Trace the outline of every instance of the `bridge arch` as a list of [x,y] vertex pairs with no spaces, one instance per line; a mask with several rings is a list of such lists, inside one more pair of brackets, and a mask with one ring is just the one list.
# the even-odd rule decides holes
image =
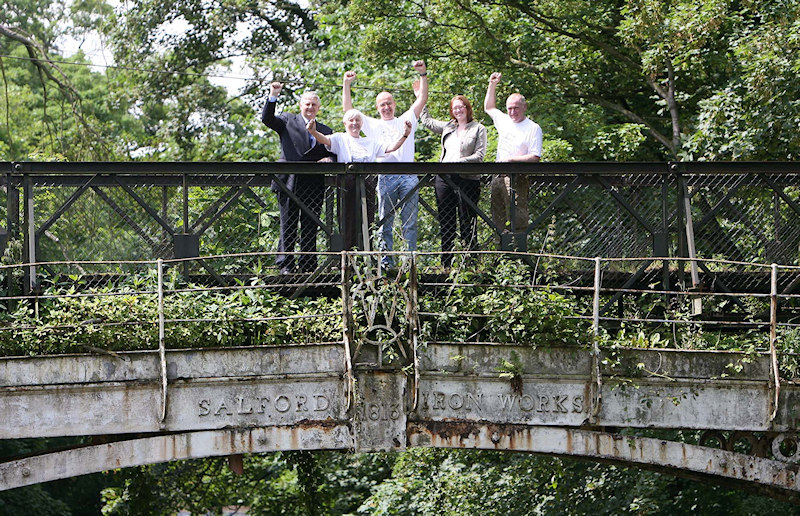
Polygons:
[[[678,442],[582,429],[465,422],[408,423],[408,446],[455,449],[474,449],[531,453],[559,457],[567,457],[639,468],[699,480],[723,484],[796,504],[800,503],[800,475],[797,468],[772,459]],[[350,425],[309,423],[295,427],[269,427],[204,431],[151,436],[75,448],[11,461],[0,465],[0,486],[3,490],[109,470],[171,461],[244,454],[299,450],[354,450]]]
[[121,468],[125,468],[172,461],[231,455],[296,450],[326,450],[341,449],[353,440],[347,425],[311,423],[292,427],[270,427],[214,430],[157,435],[79,447],[15,460],[0,464],[0,491],[44,482]]

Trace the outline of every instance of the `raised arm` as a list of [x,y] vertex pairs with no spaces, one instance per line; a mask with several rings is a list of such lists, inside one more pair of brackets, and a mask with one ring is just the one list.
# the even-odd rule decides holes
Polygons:
[[412,105],[413,112],[418,119],[427,102],[428,98],[428,81],[426,65],[422,59],[414,62],[413,66],[419,75],[419,87],[418,91],[415,89],[416,100]]
[[441,134],[449,122],[438,120],[430,116],[427,106],[424,106],[421,113],[419,117],[419,123],[430,130],[436,133]]
[[283,132],[285,129],[285,122],[280,118],[275,116],[275,111],[278,97],[282,89],[282,83],[276,81],[270,84],[270,96],[262,112],[262,122],[268,127],[279,133]]
[[356,77],[356,73],[353,71],[346,71],[343,77],[342,98],[342,104],[344,113],[353,108],[351,93],[351,85]]
[[497,109],[496,104],[496,92],[497,86],[502,76],[500,72],[493,72],[490,76],[486,94],[484,101],[484,110],[488,115],[489,111]]
[[412,124],[407,119],[405,122],[405,127],[404,134],[390,147],[385,150],[385,154],[388,154],[398,149],[404,144],[408,137],[410,133],[412,128]]
[[320,143],[326,146],[331,146],[331,141],[329,137],[319,132],[316,128],[316,123],[314,119],[308,122],[306,127],[308,132]]
[[536,162],[540,161],[540,156],[534,153],[529,153],[524,155],[514,156],[510,156],[507,161],[510,162]]

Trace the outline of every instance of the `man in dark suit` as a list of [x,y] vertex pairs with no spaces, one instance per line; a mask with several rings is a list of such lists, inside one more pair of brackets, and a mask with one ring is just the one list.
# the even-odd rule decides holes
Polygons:
[[[273,82],[270,87],[270,95],[262,113],[262,122],[277,133],[280,138],[281,151],[280,161],[333,161],[336,157],[311,137],[306,129],[306,125],[310,120],[314,120],[320,108],[320,101],[316,92],[306,91],[300,99],[300,114],[285,113],[275,116],[277,100],[282,88],[281,82]],[[300,251],[305,252],[316,252],[316,239],[318,227],[311,215],[300,208],[274,180],[271,188],[277,195],[280,213],[280,236],[276,264],[283,275],[294,272],[313,272],[316,267],[316,255],[302,255],[298,257],[296,270],[292,254],[297,241],[298,221],[300,225]],[[309,210],[319,217],[324,199],[324,176],[299,174],[295,175],[281,174],[276,177],[285,184]],[[327,135],[333,133],[330,128],[318,122],[315,125],[320,133]]]

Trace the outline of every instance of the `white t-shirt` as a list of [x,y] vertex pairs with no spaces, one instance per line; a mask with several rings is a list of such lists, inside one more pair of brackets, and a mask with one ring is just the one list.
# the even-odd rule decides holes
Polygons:
[[373,138],[380,142],[386,148],[390,147],[394,144],[402,137],[405,132],[405,120],[411,121],[411,132],[400,148],[386,156],[377,160],[379,162],[413,162],[415,149],[414,144],[414,134],[417,127],[417,118],[412,109],[410,109],[397,118],[390,120],[377,119],[365,116],[362,130],[368,138]]
[[506,162],[510,157],[528,154],[533,154],[541,157],[543,134],[539,125],[527,118],[518,123],[513,122],[509,116],[498,109],[493,109],[488,111],[498,133],[498,140],[496,162]]
[[461,148],[462,138],[459,136],[457,128],[447,136],[444,141],[444,156],[441,162],[459,162],[461,159]]
[[337,161],[341,163],[368,162],[374,162],[378,156],[386,156],[386,146],[372,138],[355,138],[346,133],[335,133],[328,136],[331,141],[331,145],[325,147],[330,151],[337,155]]

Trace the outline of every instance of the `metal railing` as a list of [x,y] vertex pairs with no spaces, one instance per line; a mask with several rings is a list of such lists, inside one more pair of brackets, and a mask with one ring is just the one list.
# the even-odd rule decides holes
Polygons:
[[[417,224],[417,249],[422,255],[421,270],[447,269],[449,252],[441,254],[443,241],[454,241],[452,251],[513,251],[610,258],[645,258],[632,270],[619,264],[615,271],[623,289],[637,289],[657,283],[666,291],[676,283],[686,290],[718,292],[768,292],[760,271],[733,262],[797,264],[800,235],[800,163],[555,163],[381,164],[247,163],[56,163],[1,163],[6,223],[0,234],[5,264],[31,263],[20,278],[7,275],[4,282],[7,295],[43,292],[52,277],[80,277],[84,284],[96,285],[111,278],[87,264],[59,269],[58,261],[188,259],[181,265],[185,279],[205,284],[230,285],[253,270],[280,272],[279,254],[267,254],[254,261],[251,253],[276,251],[281,237],[279,196],[296,206],[295,214],[309,226],[305,245],[301,226],[294,250],[336,253],[344,249],[380,250],[379,228],[387,213],[375,215],[370,178],[377,174],[418,173],[419,214]],[[503,226],[493,219],[487,179],[494,174],[526,175],[530,184],[527,227]],[[483,178],[478,201],[464,194],[461,207],[476,220],[475,233],[440,217],[433,183],[437,175],[459,193],[454,176]],[[302,270],[323,274],[338,270],[338,258],[312,259],[310,252]],[[702,260],[679,260],[671,270],[664,258],[731,259],[727,267],[712,269]],[[321,188],[298,189],[290,175],[321,178]],[[793,294],[800,282],[777,278],[781,294]],[[404,250],[403,232],[397,223],[394,228],[395,250]],[[589,265],[576,260],[573,265],[591,276]],[[211,265],[202,256],[229,255]],[[406,197],[391,213],[402,211]],[[735,297],[732,302],[745,309],[745,303]],[[602,305],[605,314],[614,303]]]

